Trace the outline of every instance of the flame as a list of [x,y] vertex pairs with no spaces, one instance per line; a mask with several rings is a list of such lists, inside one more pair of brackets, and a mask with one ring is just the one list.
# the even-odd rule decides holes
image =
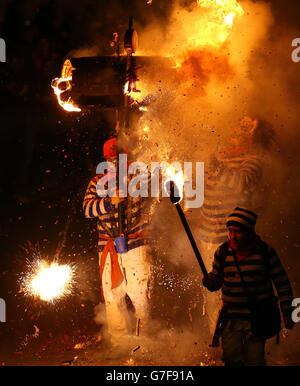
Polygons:
[[130,94],[129,89],[129,81],[127,81],[124,86],[124,93],[125,95],[129,95]]
[[209,10],[213,12],[213,14],[210,14],[208,22],[213,22],[220,27],[227,27],[232,28],[234,20],[238,16],[242,16],[244,13],[244,11],[240,4],[235,0],[197,0],[198,5]]
[[[124,94],[130,97],[133,103],[137,104],[138,105],[146,101],[148,96],[150,95],[152,90],[155,92],[156,90],[155,85],[152,84],[144,79],[139,79],[138,84],[139,90],[134,91],[133,88],[130,92],[129,89],[129,82],[127,81],[124,86]],[[147,111],[145,107],[139,107],[140,111]]]
[[183,197],[184,179],[184,174],[181,168],[175,168],[174,165],[170,165],[169,167],[164,170],[164,178],[166,178],[164,183],[166,188],[166,184],[170,181],[173,181],[178,189],[180,198],[179,202],[182,201]]
[[67,111],[70,112],[80,112],[81,110],[79,107],[75,106],[70,96],[65,102],[61,98],[61,94],[69,90],[71,90],[72,86],[72,74],[73,68],[71,63],[69,59],[67,59],[64,63],[61,75],[61,76],[62,77],[53,79],[52,83],[51,85],[57,98],[60,105],[62,107]]
[[74,268],[67,264],[63,265],[59,265],[58,263],[54,262],[50,264],[43,260],[37,261],[37,263],[33,273],[28,279],[26,286],[26,292],[34,296],[38,297],[42,300],[47,301],[52,301],[63,297],[71,293],[73,282],[72,280],[74,275]]
[[232,28],[233,24],[233,23],[235,15],[231,13],[229,15],[225,15],[223,16],[224,18],[225,24],[230,25]]
[[235,21],[245,13],[243,9],[237,0],[197,0],[192,12],[185,11],[181,11],[178,15],[174,15],[174,29],[173,33],[176,39],[173,43],[173,47],[170,53],[176,63],[176,69],[180,68],[182,63],[189,55],[190,51],[208,49],[220,49],[229,38]]
[[[61,94],[66,91],[71,89],[72,88],[71,83],[72,77],[67,77],[69,78],[56,78],[53,80],[51,85],[57,98],[59,103],[66,111],[71,112],[80,112],[81,110],[80,108],[76,107],[73,103],[71,99],[71,97],[69,97],[67,101],[62,101],[61,98]],[[60,86],[64,82],[66,86],[61,89]]]
[[177,58],[173,58],[175,59],[175,66],[174,66],[170,68],[177,69],[181,68],[182,64]]

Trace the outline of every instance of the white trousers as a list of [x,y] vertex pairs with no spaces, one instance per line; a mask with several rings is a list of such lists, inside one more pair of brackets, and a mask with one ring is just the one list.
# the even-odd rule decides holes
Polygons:
[[[127,293],[135,309],[135,315],[137,319],[146,320],[149,318],[149,294],[151,275],[151,258],[149,252],[149,246],[143,245],[127,252],[123,254],[118,254],[118,259],[123,278],[116,288],[111,289],[111,263],[110,254],[107,255],[102,277],[102,286],[105,303],[108,331],[112,339],[117,339],[123,335],[130,333],[132,329],[125,299]],[[101,252],[98,257],[101,259]]]

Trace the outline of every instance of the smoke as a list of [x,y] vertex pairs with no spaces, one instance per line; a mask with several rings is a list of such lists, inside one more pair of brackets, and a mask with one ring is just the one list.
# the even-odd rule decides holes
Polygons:
[[[298,171],[298,155],[295,148],[298,138],[299,117],[297,96],[299,92],[299,83],[297,87],[296,67],[291,60],[291,42],[293,37],[297,36],[297,31],[276,23],[270,3],[245,1],[241,2],[244,12],[243,16],[237,16],[230,31],[225,28],[226,40],[211,41],[213,35],[207,34],[206,27],[200,28],[210,17],[193,2],[186,8],[176,3],[171,12],[167,24],[162,28],[160,20],[153,20],[147,27],[138,29],[142,47],[138,54],[171,56],[178,65],[176,80],[160,74],[160,86],[156,92],[149,91],[152,100],[147,110],[139,120],[130,133],[130,143],[134,156],[146,161],[155,160],[204,161],[207,165],[210,158],[224,148],[231,145],[232,135],[240,125],[240,121],[246,116],[268,122],[274,127],[276,143],[263,153],[265,162],[264,187],[268,186],[267,195],[271,194],[273,204],[278,198],[278,213],[274,214],[273,206],[263,205],[260,215],[266,222],[278,223],[280,215],[286,210],[292,215],[297,210],[295,189],[291,186],[287,195],[288,173],[292,182]],[[144,78],[137,84],[143,91],[143,86],[147,87],[148,79]],[[149,73],[149,82],[154,74]],[[264,225],[264,234],[269,232]]]
[[[184,324],[180,326],[175,326],[171,324],[166,328],[166,323],[162,323],[161,319],[157,318],[149,321],[148,332],[150,327],[153,332],[152,334],[145,335],[142,326],[139,337],[133,332],[119,338],[115,343],[114,349],[106,354],[108,358],[123,352],[119,359],[124,358],[129,359],[131,365],[137,361],[142,364],[157,365],[190,365],[191,363],[195,365],[213,365],[217,363],[213,352],[208,355],[207,347],[210,342],[210,338],[203,327],[200,335],[198,328],[185,328]],[[107,327],[105,311],[105,306],[101,304],[95,307],[95,322],[101,325],[101,335],[104,339],[109,341],[110,337],[107,332]],[[179,306],[174,310],[178,313],[177,318],[181,312],[181,307]],[[151,338],[155,335],[155,339]],[[190,312],[189,317],[192,317]]]
[[67,57],[73,58],[88,57],[93,57],[101,55],[101,50],[98,46],[94,45],[90,46],[88,46],[83,48],[71,50],[67,55]]
[[100,303],[96,306],[94,312],[95,310],[95,316],[94,320],[96,323],[97,324],[102,325],[106,325],[106,316],[105,305]]
[[[299,143],[299,83],[296,76],[296,68],[291,59],[291,42],[299,33],[285,25],[276,24],[270,3],[243,1],[244,15],[236,18],[231,31],[225,30],[226,38],[213,41],[213,34],[208,33],[202,25],[209,16],[197,9],[195,4],[186,8],[177,3],[163,29],[160,22],[155,20],[146,28],[139,30],[142,44],[141,55],[172,56],[177,66],[175,80],[160,73],[160,85],[155,92],[149,90],[150,101],[148,108],[129,134],[128,146],[135,157],[145,161],[204,161],[208,167],[210,159],[224,149],[232,146],[232,140],[241,127],[241,120],[245,117],[267,122],[274,128],[274,141],[270,140],[268,146],[258,142],[255,152],[261,156],[263,163],[263,180],[258,188],[258,200],[255,204],[259,211],[258,233],[278,251],[296,292],[299,288],[295,284],[298,264],[296,260],[299,246],[295,225],[299,214],[297,176],[299,172],[299,156],[295,144]],[[157,253],[166,264],[179,266],[187,277],[195,270],[193,253],[175,211],[167,201],[159,204],[152,219],[152,232],[157,245]],[[201,227],[198,220],[198,211],[194,210],[187,215],[198,243]],[[153,79],[151,73],[138,84],[142,90]],[[247,141],[247,131],[239,134]],[[213,257],[205,257],[207,265]],[[206,175],[211,174],[207,166]],[[293,273],[289,267],[296,268]]]

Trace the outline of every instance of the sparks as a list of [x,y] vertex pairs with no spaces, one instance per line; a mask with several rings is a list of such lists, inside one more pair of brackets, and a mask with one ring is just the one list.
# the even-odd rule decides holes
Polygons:
[[49,263],[44,260],[39,260],[36,264],[31,274],[29,274],[25,284],[25,293],[39,298],[42,300],[49,302],[59,299],[71,293],[73,285],[74,268],[68,264],[60,265],[55,262]]

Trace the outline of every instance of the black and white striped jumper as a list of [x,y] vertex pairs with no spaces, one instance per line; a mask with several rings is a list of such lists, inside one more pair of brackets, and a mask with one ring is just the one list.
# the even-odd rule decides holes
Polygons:
[[[280,305],[283,316],[287,315],[291,315],[292,309],[293,292],[288,278],[280,260],[275,250],[266,243],[259,241],[251,255],[239,261],[239,265],[250,293],[252,295],[258,299],[266,299],[271,297],[273,293],[272,282],[273,282],[280,301]],[[214,290],[222,289],[222,300],[228,307],[228,314],[229,318],[249,319],[251,313],[248,300],[234,259],[232,250],[228,245],[228,241],[217,249],[214,256],[213,269],[209,276],[214,280],[215,284]],[[225,257],[221,251],[222,248],[227,252]]]
[[[102,198],[97,195],[97,183],[104,175],[97,175],[91,179],[86,191],[83,203],[83,210],[86,218],[97,218],[98,220],[97,228],[99,237],[98,242],[98,252],[102,252],[107,242],[104,238],[111,236],[113,226],[118,224],[118,207],[111,204],[111,197],[106,197]],[[139,197],[134,198],[128,197],[125,201],[125,225],[127,229],[126,235],[128,236],[128,251],[146,244],[146,239],[141,232],[146,231],[149,221],[149,216],[147,208],[147,198]],[[136,234],[132,239],[131,236]]]

